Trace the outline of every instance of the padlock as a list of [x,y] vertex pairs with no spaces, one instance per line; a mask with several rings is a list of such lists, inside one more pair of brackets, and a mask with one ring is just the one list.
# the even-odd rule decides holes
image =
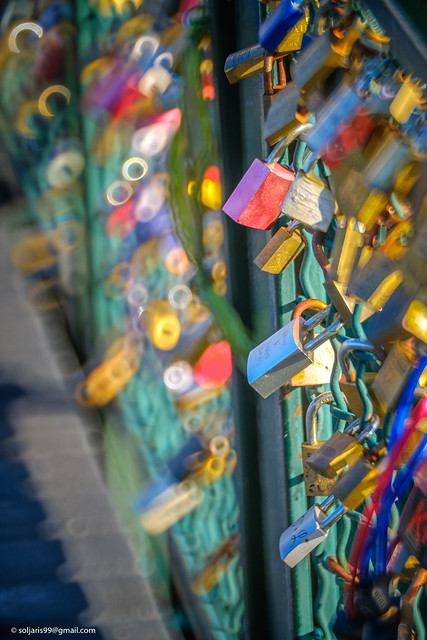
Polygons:
[[176,311],[168,301],[159,299],[154,301],[142,309],[142,322],[145,328],[147,336],[151,343],[157,348],[166,351],[173,349],[178,343],[181,332],[181,325]]
[[381,345],[386,343],[404,339],[413,336],[427,344],[427,308],[421,300],[415,295],[415,299],[407,293],[402,283],[398,286],[379,312],[378,311],[368,318],[364,324],[366,334],[369,341],[376,345]]
[[404,275],[402,284],[409,295],[413,295],[421,288],[425,288],[427,278],[426,265],[427,235],[427,196],[422,201],[415,223],[408,251],[397,261],[399,267]]
[[125,336],[116,340],[105,355],[103,362],[90,372],[85,380],[78,383],[75,390],[75,396],[77,401],[84,406],[94,406],[101,407],[106,405],[119,393],[125,388],[138,369],[140,360],[137,345],[134,341]]
[[406,123],[421,99],[423,94],[419,81],[413,82],[410,76],[405,79],[390,106],[390,113],[395,120],[400,124]]
[[332,486],[330,492],[338,499],[350,510],[354,510],[361,505],[368,495],[370,495],[374,489],[380,473],[377,467],[373,466],[371,462],[365,457],[361,457],[353,463],[346,472],[342,473]]
[[331,38],[329,33],[325,32],[314,40],[312,44],[300,55],[295,63],[291,67],[291,75],[296,86],[300,89],[303,98],[313,92],[324,84],[334,71],[340,67],[345,67],[348,63],[346,57],[350,52],[352,47],[359,37],[363,27],[361,21],[355,19],[340,42],[331,42]]
[[[417,175],[417,167],[411,168],[415,158],[412,156],[410,144],[400,135],[395,132],[390,131],[382,140],[369,160],[362,174],[362,180],[369,191],[375,190],[389,196],[393,190],[397,191],[401,197],[405,196],[407,192],[411,189],[418,177],[420,168]],[[408,174],[408,168],[412,169]]]
[[287,227],[281,227],[274,235],[254,260],[254,262],[261,270],[269,273],[276,274],[283,272],[296,258],[306,246],[306,240],[299,228],[300,223],[297,221],[292,223]]
[[[262,72],[264,68],[264,58],[265,50],[258,44],[256,44],[229,55],[226,60],[224,70],[228,80],[232,84]],[[280,56],[284,54],[277,54]]]
[[[385,255],[378,251],[372,250],[366,251],[366,246],[357,268],[352,271],[347,287],[347,294],[359,302],[363,300],[372,311],[382,309],[396,289],[401,285],[403,278],[403,273],[398,264]],[[365,263],[366,257],[369,258]]]
[[365,182],[362,171],[355,168],[345,171],[345,177],[341,184],[335,184],[335,192],[340,211],[348,217],[355,217],[359,221],[365,225],[367,232],[371,229],[378,217],[385,208],[388,202],[388,197],[382,191],[369,189]]
[[255,159],[239,183],[222,208],[227,215],[240,224],[259,229],[267,229],[271,227],[280,215],[282,203],[295,177],[294,172],[288,168],[281,165],[278,161],[292,141],[312,125],[307,123],[298,125],[293,131],[276,146],[266,162]]
[[233,559],[239,551],[240,534],[238,533],[224,543],[220,547],[215,553],[211,554],[208,558],[207,564],[195,579],[191,582],[191,589],[195,594],[202,595],[211,590],[214,586],[227,571],[231,565]]
[[291,218],[299,221],[310,228],[326,232],[337,210],[337,205],[327,182],[320,177],[315,175],[313,170],[318,157],[314,156],[306,169],[298,171],[293,182],[286,195],[282,205],[282,213]]
[[349,281],[352,271],[358,265],[364,243],[365,226],[354,218],[350,218],[346,220],[342,219],[338,220],[330,259],[331,263],[331,268],[327,273],[325,279],[334,281],[346,287]]
[[[268,52],[280,49],[287,52],[300,49],[302,37],[308,26],[308,16],[303,6],[303,0],[295,0],[291,2],[281,2],[275,10],[271,12],[267,19],[260,26],[258,36],[259,43]],[[294,47],[286,50],[286,46],[283,42],[286,38],[289,42],[288,46]],[[295,41],[295,36],[301,36]]]
[[264,127],[264,132],[263,137],[267,144],[274,145],[291,132],[298,124],[307,122],[309,115],[309,111],[305,107],[300,99],[300,93],[298,88],[291,83],[280,90],[268,112]]
[[352,352],[357,351],[372,353],[375,351],[375,346],[368,342],[357,339],[348,339],[341,344],[338,353],[338,360],[343,373],[346,379],[349,381],[353,378],[349,368],[348,361],[349,354]]
[[154,498],[140,514],[140,521],[145,530],[151,535],[159,535],[163,533],[175,523],[199,505],[203,500],[203,492],[196,482],[190,480],[186,480],[181,482],[174,484],[169,487],[159,495]]
[[346,465],[352,466],[363,454],[364,449],[363,444],[364,440],[370,436],[379,427],[379,420],[376,415],[365,429],[355,438],[351,433],[360,427],[361,419],[359,418],[349,425],[343,432],[335,431],[329,440],[324,443],[318,450],[314,452],[308,460],[307,464],[318,473],[328,478],[336,479]]
[[56,264],[58,259],[53,242],[50,247],[50,238],[49,234],[39,234],[20,240],[12,250],[11,260],[14,267],[21,272],[26,274],[35,273],[42,270],[50,268]]
[[[362,415],[364,411],[364,405],[359,391],[354,381],[354,377],[348,366],[348,354],[354,351],[371,352],[375,352],[376,348],[370,343],[355,339],[349,339],[342,343],[338,352],[338,360],[342,370],[345,380],[340,380],[340,388],[346,398],[350,411],[356,415]],[[385,410],[376,399],[369,394],[369,396],[372,402],[375,413],[380,419],[380,425],[385,417]],[[363,378],[366,389],[369,393],[370,389],[369,385],[371,385],[376,376],[376,373],[366,372]]]
[[307,342],[306,337],[307,333],[312,331],[323,320],[329,312],[327,308],[305,322],[299,317],[295,319],[268,338],[249,353],[247,365],[247,375],[249,384],[265,399],[282,386],[289,383],[293,377],[302,371],[314,361],[313,354],[314,350],[331,338],[340,330],[343,324],[339,318],[322,332]]
[[327,498],[320,504],[315,504],[302,516],[281,535],[279,544],[280,554],[282,559],[289,567],[293,567],[305,557],[311,553],[327,536],[331,527],[344,515],[347,510],[343,505],[338,506],[329,516],[327,512],[333,504],[335,499],[333,495]]
[[317,396],[309,405],[307,409],[305,421],[306,435],[306,441],[302,443],[301,447],[305,490],[307,496],[326,495],[332,493],[330,489],[334,481],[316,473],[312,468],[307,465],[307,460],[313,452],[322,446],[323,442],[317,441],[317,414],[321,406],[334,402],[334,397],[330,392],[326,392]]
[[[316,230],[312,236],[312,245],[313,253],[324,274],[325,278],[323,285],[328,296],[332,304],[342,319],[345,325],[351,327],[352,319],[355,303],[350,297],[346,295],[346,285],[342,284],[330,279],[330,274],[332,267],[324,252],[322,242],[324,237],[324,233]],[[361,316],[362,321],[368,317],[372,313],[368,308],[364,307]]]
[[362,150],[378,125],[377,120],[373,117],[371,109],[368,113],[367,109],[363,108],[349,122],[342,124],[339,128],[337,137],[331,141],[327,142],[322,156],[322,160],[328,167],[331,170],[334,183],[338,184],[334,170],[341,166],[344,161],[354,155],[357,150]]
[[323,156],[327,149],[329,144],[338,137],[341,128],[348,124],[361,110],[364,105],[364,101],[357,91],[354,82],[351,86],[343,82],[332,94],[316,115],[316,122],[312,129],[304,135],[304,140],[311,151],[318,155]]
[[378,252],[386,256],[395,261],[399,261],[400,262],[408,249],[410,239],[414,230],[413,222],[409,220],[402,220],[397,223],[389,233],[383,243],[378,248]]
[[391,347],[385,361],[376,375],[372,385],[372,389],[377,399],[385,410],[395,410],[401,393],[412,370],[414,365],[415,357],[412,341],[398,342]]
[[[335,360],[335,353],[330,341],[328,340],[313,351],[313,363],[306,367],[304,370],[292,377],[289,383],[288,387],[316,386],[330,383],[331,376]],[[291,316],[291,321],[301,315],[306,309],[313,309],[321,311],[328,306],[320,300],[313,300],[307,299],[295,307]]]

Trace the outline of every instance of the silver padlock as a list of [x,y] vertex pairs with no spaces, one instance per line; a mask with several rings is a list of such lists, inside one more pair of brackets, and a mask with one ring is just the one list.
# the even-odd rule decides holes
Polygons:
[[326,181],[314,174],[313,170],[319,157],[314,154],[305,171],[299,170],[282,204],[282,213],[291,218],[299,221],[306,226],[326,232],[337,210],[337,204],[329,187]]
[[320,504],[315,504],[302,516],[281,535],[279,544],[280,554],[282,559],[288,566],[293,567],[299,562],[313,551],[328,535],[330,528],[346,513],[347,509],[344,505],[339,505],[329,516],[327,512],[335,501],[335,497],[331,495]]
[[312,338],[312,330],[325,319],[329,312],[329,306],[305,322],[300,316],[296,318],[264,341],[249,353],[247,365],[247,376],[249,384],[265,399],[282,386],[289,383],[291,379],[302,371],[314,361],[313,351],[324,343],[338,332],[344,324],[340,318],[336,320],[322,332]]

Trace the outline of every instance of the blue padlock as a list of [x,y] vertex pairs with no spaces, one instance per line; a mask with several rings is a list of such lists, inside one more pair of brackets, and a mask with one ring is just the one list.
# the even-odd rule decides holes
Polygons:
[[301,8],[303,4],[303,0],[282,0],[279,5],[260,26],[259,33],[259,42],[264,49],[268,52],[272,52],[276,51],[282,41],[303,16],[304,12]]

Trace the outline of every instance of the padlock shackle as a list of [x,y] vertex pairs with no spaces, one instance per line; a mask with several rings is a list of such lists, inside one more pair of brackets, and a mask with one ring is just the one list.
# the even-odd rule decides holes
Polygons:
[[318,443],[318,439],[317,426],[318,428],[317,415],[321,406],[332,403],[334,400],[334,395],[330,392],[324,392],[312,400],[307,409],[305,422],[306,430],[306,440],[309,445],[315,445]]
[[375,433],[379,426],[380,422],[378,415],[373,414],[372,418],[370,422],[367,426],[357,437],[357,441],[360,443],[364,442],[368,438]]
[[285,228],[288,233],[290,233],[301,226],[302,224],[301,222],[297,220],[294,220]]
[[[328,317],[330,309],[330,304],[309,319],[305,321],[302,327],[302,332],[306,332],[310,331],[320,324],[320,323]],[[308,307],[311,308],[313,307]]]
[[351,373],[348,364],[348,354],[356,350],[361,351],[367,352],[371,352],[375,351],[376,347],[370,343],[357,339],[350,339],[342,343],[339,349],[338,354],[338,361],[345,376],[348,381],[351,381]]
[[360,423],[361,425],[362,418],[358,418],[355,420],[349,425],[344,429],[343,433],[350,433],[350,434],[356,429],[360,428]]
[[335,496],[331,494],[332,495],[327,496],[323,502],[318,505],[320,509],[324,512],[327,512],[332,505],[334,504],[335,500]]
[[[307,352],[313,351],[339,332],[344,325],[344,322],[340,319],[342,318],[338,318],[322,332],[317,335],[304,345],[304,350]],[[319,313],[324,313],[327,311],[325,310]]]
[[348,510],[342,503],[341,505],[328,516],[325,518],[321,524],[321,529],[326,530],[333,526],[333,525],[343,517]]
[[308,122],[304,123],[300,123],[286,136],[275,145],[267,158],[266,162],[267,164],[280,161],[279,160],[283,154],[293,141],[303,133],[313,126],[313,123]]
[[331,308],[327,304],[320,300],[309,298],[298,303],[294,308],[291,315],[291,320],[301,316],[306,310],[313,310],[322,311],[327,308]]

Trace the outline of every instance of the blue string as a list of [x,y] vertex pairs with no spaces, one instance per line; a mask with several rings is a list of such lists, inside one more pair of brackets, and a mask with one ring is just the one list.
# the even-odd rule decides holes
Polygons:
[[427,365],[427,354],[422,354],[419,359],[416,366],[410,375],[401,395],[396,411],[395,417],[390,434],[388,445],[389,449],[393,446],[397,438],[400,434],[407,418],[411,407],[415,390],[418,385],[419,379],[424,370]]

